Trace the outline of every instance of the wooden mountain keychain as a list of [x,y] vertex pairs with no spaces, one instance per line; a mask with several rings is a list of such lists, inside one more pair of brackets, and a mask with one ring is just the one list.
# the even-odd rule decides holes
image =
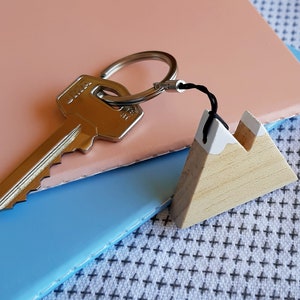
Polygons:
[[195,88],[207,94],[211,102],[212,111],[204,111],[196,134],[175,192],[171,206],[171,214],[177,226],[181,228],[188,227],[263,195],[297,180],[297,177],[270,137],[264,126],[247,110],[243,115],[234,134],[229,133],[227,125],[217,113],[217,101],[214,95],[208,91],[206,87],[200,85],[188,84],[181,82],[175,82],[177,91]]

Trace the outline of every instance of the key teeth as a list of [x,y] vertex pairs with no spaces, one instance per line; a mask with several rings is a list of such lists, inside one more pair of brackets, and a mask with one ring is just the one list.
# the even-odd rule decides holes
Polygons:
[[27,200],[27,196],[30,192],[38,190],[41,186],[41,181],[45,178],[50,176],[50,168],[46,168],[40,175],[42,175],[38,177],[27,186],[26,190],[23,191],[15,197],[15,201],[7,205],[5,208],[13,208],[15,204],[22,202],[24,202]]
[[15,204],[26,201],[26,197],[28,193],[24,192],[23,192],[20,194],[15,198],[16,200],[15,202],[10,204],[10,205],[7,206],[7,208],[13,208]]
[[27,195],[31,192],[38,190],[41,186],[41,181],[46,178],[51,176],[50,175],[50,170],[53,165],[61,164],[62,158],[63,155],[69,153],[73,152],[77,149],[71,146],[61,155],[60,155],[54,159],[51,166],[49,166],[42,171],[26,188],[27,189],[22,191],[14,198],[14,202],[11,202],[6,205],[5,208],[1,208],[4,209],[9,209],[13,208],[15,204],[22,202],[25,202],[27,199]]

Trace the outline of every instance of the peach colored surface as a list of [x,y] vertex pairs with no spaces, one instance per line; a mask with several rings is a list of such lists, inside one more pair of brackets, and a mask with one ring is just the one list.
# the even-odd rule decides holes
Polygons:
[[[168,52],[176,57],[179,67],[179,79],[206,85],[218,98],[220,108],[219,112],[229,124],[237,123],[244,110],[250,110],[262,123],[300,113],[300,92],[299,88],[300,66],[248,1],[198,0],[179,2],[167,0],[147,2],[138,0],[121,1],[77,0],[29,1],[4,1],[0,11],[1,39],[1,88],[0,135],[2,140],[0,151],[1,162],[0,181],[24,159],[64,121],[56,105],[55,97],[76,78],[82,74],[97,75],[105,67],[117,59],[136,52],[148,50],[159,50]],[[43,181],[43,187],[51,186],[131,163],[190,145],[192,141],[204,108],[209,108],[209,102],[205,96],[195,91],[188,91],[183,94],[164,94],[142,105],[145,115],[141,122],[119,144],[97,141],[89,154],[74,153],[63,156],[63,163],[51,169],[51,177]],[[122,80],[131,92],[150,87],[151,83],[164,77],[167,67],[158,62],[136,63],[111,79]]]

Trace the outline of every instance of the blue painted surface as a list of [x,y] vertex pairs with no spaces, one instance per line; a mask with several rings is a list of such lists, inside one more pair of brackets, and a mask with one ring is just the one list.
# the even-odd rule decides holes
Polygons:
[[298,50],[291,46],[288,46],[289,49],[294,55],[297,59],[299,62],[300,60],[300,50]]
[[30,299],[44,295],[54,287],[74,273],[78,269],[139,226],[166,206],[170,197],[173,193],[187,154],[185,150],[116,170],[97,175],[75,182],[36,193],[30,194],[27,201],[16,205],[14,209],[0,212],[0,226],[1,230],[0,239],[0,299]]

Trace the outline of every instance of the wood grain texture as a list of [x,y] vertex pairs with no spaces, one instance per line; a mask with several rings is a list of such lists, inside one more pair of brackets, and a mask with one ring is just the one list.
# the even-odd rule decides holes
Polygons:
[[297,180],[297,177],[275,145],[266,131],[263,135],[257,136],[242,122],[240,122],[234,136],[237,141],[235,144],[227,144],[222,152],[218,154],[214,154],[208,153],[196,139],[194,140],[180,179],[174,195],[171,207],[171,214],[177,226],[181,228],[188,227],[272,191],[285,185]]

